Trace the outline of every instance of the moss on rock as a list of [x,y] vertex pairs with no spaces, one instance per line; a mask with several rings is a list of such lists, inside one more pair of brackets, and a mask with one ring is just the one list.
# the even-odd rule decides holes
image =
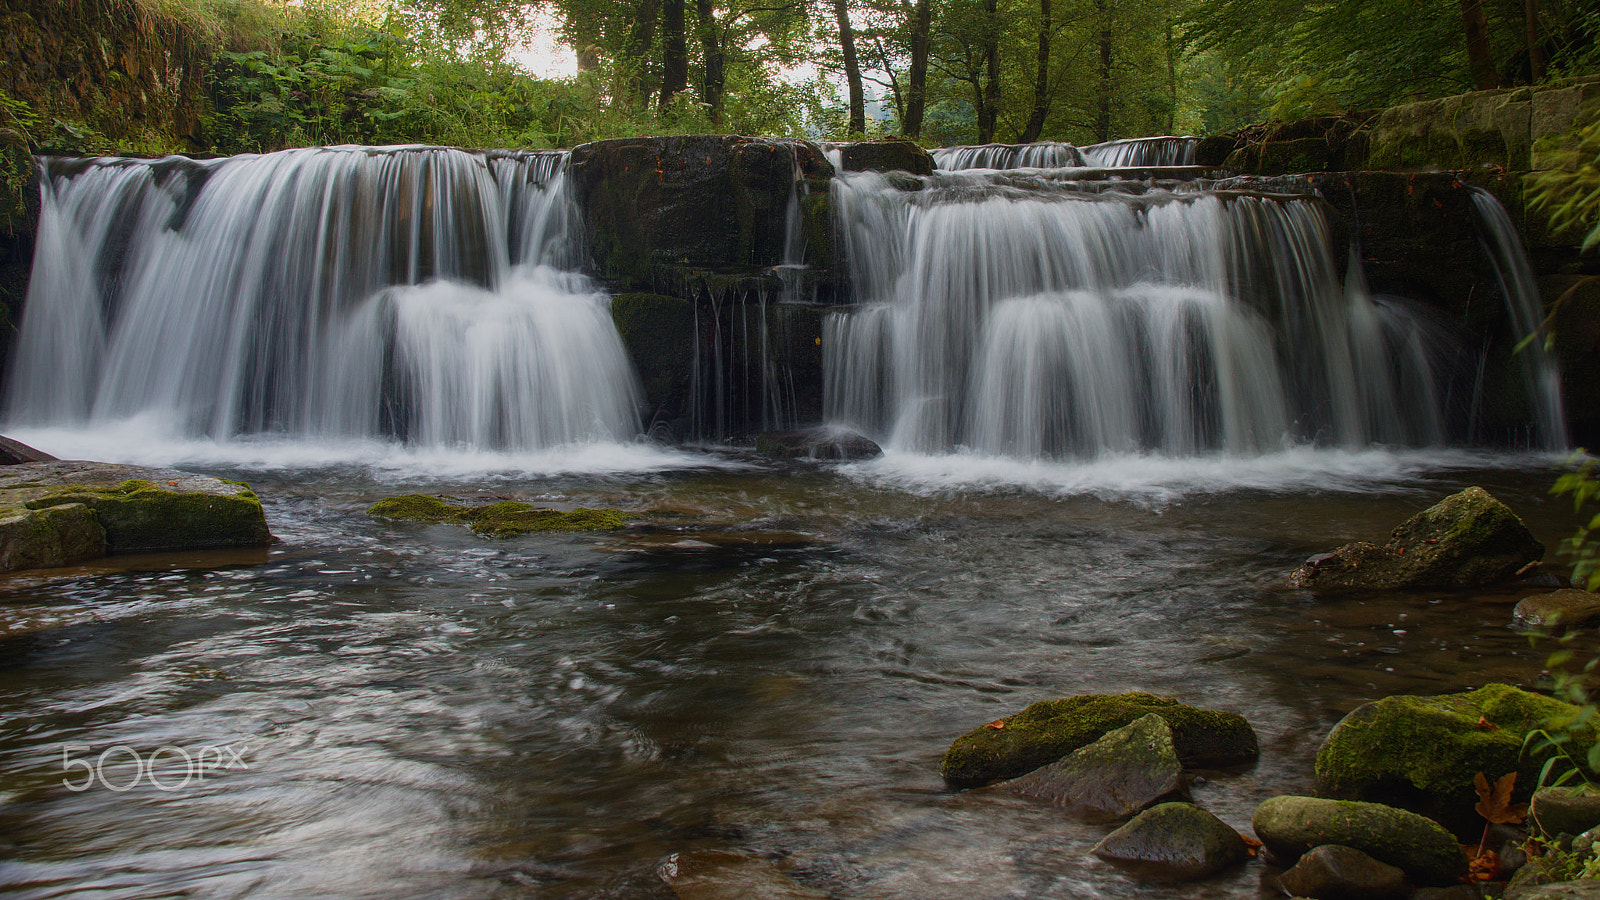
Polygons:
[[385,498],[369,507],[368,514],[378,517],[409,521],[458,523],[469,525],[474,532],[492,537],[506,537],[535,532],[574,532],[616,530],[626,526],[626,517],[618,510],[602,509],[551,510],[516,501],[503,501],[480,507],[452,504],[435,497],[414,494]]
[[1189,766],[1219,766],[1252,762],[1259,754],[1256,736],[1248,722],[1237,714],[1187,706],[1169,698],[1136,692],[1116,695],[1084,695],[1036,703],[1011,716],[971,730],[954,741],[941,762],[941,776],[955,788],[975,787],[1000,779],[1016,777],[1050,763],[1152,712],[1162,717],[1171,729],[1179,758]]
[[1467,873],[1467,859],[1455,837],[1436,822],[1415,813],[1379,804],[1296,796],[1278,796],[1261,803],[1252,817],[1252,828],[1274,854],[1287,860],[1296,858],[1316,847],[1333,844],[1354,848],[1379,861],[1400,868],[1418,885],[1451,885]]
[[1476,795],[1473,778],[1480,772],[1492,779],[1517,771],[1516,799],[1527,800],[1537,782],[1546,754],[1523,751],[1524,737],[1529,731],[1577,712],[1571,704],[1502,684],[1491,684],[1474,691],[1436,696],[1393,696],[1361,706],[1345,717],[1327,736],[1314,763],[1320,793],[1333,798],[1379,802],[1416,810],[1461,830],[1482,825],[1473,812]]
[[259,499],[248,488],[228,494],[168,489],[146,479],[128,479],[114,485],[72,485],[27,502],[26,507],[36,509],[79,503],[91,510],[105,531],[108,549],[113,552],[179,549],[268,544],[271,540]]
[[1128,866],[1162,879],[1186,881],[1206,877],[1243,862],[1249,853],[1244,840],[1234,829],[1207,811],[1189,803],[1169,802],[1146,810],[1096,844],[1091,853],[1110,862]]

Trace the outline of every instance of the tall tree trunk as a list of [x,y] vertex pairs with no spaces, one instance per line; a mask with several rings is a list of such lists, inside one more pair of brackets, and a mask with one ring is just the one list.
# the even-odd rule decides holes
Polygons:
[[853,135],[863,134],[865,130],[865,118],[864,95],[861,73],[857,57],[853,30],[850,23],[846,0],[834,0],[833,5],[838,28],[846,78],[849,103],[849,116],[848,131]]
[[1051,0],[1039,0],[1040,12],[1040,23],[1038,36],[1037,59],[1033,106],[1028,122],[1018,137],[1018,143],[1030,143],[1038,140],[1048,113],[1050,104],[1049,85],[1049,66],[1051,50],[1050,43],[1053,26]]
[[1460,4],[1471,73],[1476,90],[1487,90],[1501,86],[1492,58],[1487,22],[1481,0],[1460,0]]
[[1524,0],[1527,51],[1529,56],[1530,83],[1537,83],[1543,80],[1546,72],[1546,64],[1543,43],[1540,37],[1540,10],[1538,0]]
[[991,143],[994,139],[997,125],[1000,82],[998,59],[999,26],[998,19],[998,0],[985,0],[986,21],[985,26],[985,43],[983,56],[985,68],[983,86],[978,90],[979,106],[978,113],[979,143]]
[[645,76],[646,66],[654,44],[655,28],[659,15],[659,0],[640,0],[625,48],[622,62],[627,71],[629,102],[642,107],[648,106],[648,99],[653,90]]
[[931,29],[931,0],[917,0],[913,10],[910,50],[911,55],[907,106],[901,129],[903,135],[912,138],[919,138],[924,116],[929,48],[929,36]]
[[1176,77],[1176,53],[1173,22],[1169,19],[1166,24],[1166,48],[1169,102],[1169,107],[1166,126],[1166,133],[1171,135],[1176,133],[1175,121],[1176,111],[1178,104],[1178,85]]
[[1098,142],[1110,141],[1113,88],[1113,35],[1110,21],[1108,0],[1096,0],[1096,7],[1101,16],[1098,44],[1099,54],[1098,73],[1097,109],[1095,125],[1095,135]]
[[674,95],[686,89],[688,84],[688,58],[685,28],[685,0],[664,0],[662,8],[663,52],[662,84],[660,94],[660,107],[664,109],[669,105]]
[[714,126],[720,126],[722,121],[725,80],[725,55],[722,48],[712,0],[696,0],[696,8],[699,20],[698,29],[704,63],[704,77],[701,94],[702,101],[706,106],[709,119]]

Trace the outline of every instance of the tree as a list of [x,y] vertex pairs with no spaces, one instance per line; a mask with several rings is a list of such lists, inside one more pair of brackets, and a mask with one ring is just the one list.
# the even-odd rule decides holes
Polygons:
[[848,129],[851,134],[863,134],[865,130],[865,105],[861,71],[857,57],[854,33],[852,29],[846,0],[833,0],[833,8],[837,26],[848,93],[849,111]]

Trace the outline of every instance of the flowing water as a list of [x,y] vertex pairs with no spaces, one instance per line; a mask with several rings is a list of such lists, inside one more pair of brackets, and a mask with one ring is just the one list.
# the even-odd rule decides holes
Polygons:
[[[1460,346],[1405,301],[1370,296],[1337,261],[1315,199],[1226,186],[1086,179],[1070,170],[941,172],[908,193],[869,173],[837,179],[835,199],[858,308],[832,316],[825,338],[831,415],[884,440],[883,459],[835,466],[788,465],[726,448],[669,449],[638,438],[634,386],[599,292],[577,264],[558,155],[339,147],[226,161],[53,163],[5,433],[61,456],[180,466],[250,481],[280,542],[269,549],[124,558],[0,579],[0,895],[8,897],[409,897],[670,898],[657,870],[673,853],[734,849],[800,887],[843,898],[1271,897],[1260,862],[1195,885],[1144,886],[1086,854],[1105,829],[997,791],[946,792],[937,763],[954,736],[1044,698],[1143,689],[1246,714],[1261,735],[1262,761],[1244,770],[1207,773],[1195,797],[1239,829],[1264,797],[1310,789],[1312,755],[1326,730],[1359,702],[1394,693],[1454,691],[1496,680],[1535,685],[1546,653],[1506,627],[1520,589],[1319,599],[1288,588],[1285,574],[1310,554],[1372,537],[1463,485],[1481,484],[1516,508],[1549,546],[1571,528],[1567,505],[1547,497],[1557,457],[1455,448]],[[408,493],[624,510],[633,522],[619,533],[481,539],[460,526],[382,522],[364,512],[379,497]]]

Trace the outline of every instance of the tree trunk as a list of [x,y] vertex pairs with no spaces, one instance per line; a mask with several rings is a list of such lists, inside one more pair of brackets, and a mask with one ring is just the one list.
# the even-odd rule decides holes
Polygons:
[[725,56],[722,48],[712,0],[696,0],[696,8],[699,19],[698,28],[704,63],[704,77],[701,94],[702,101],[705,105],[710,122],[715,126],[721,126],[725,83]]
[[853,30],[850,23],[846,0],[834,0],[833,4],[838,28],[846,78],[849,103],[849,115],[848,132],[853,135],[865,134],[864,92],[859,64],[857,57]]
[[1028,121],[1018,138],[1018,143],[1031,143],[1039,139],[1050,106],[1049,83],[1050,42],[1053,26],[1051,0],[1039,0],[1040,12],[1040,23],[1038,36],[1037,59],[1033,107]]
[[674,95],[686,89],[688,84],[688,58],[685,28],[685,0],[665,0],[662,7],[663,51],[662,84],[660,94],[660,108],[668,107]]
[[626,67],[628,90],[630,94],[629,102],[646,108],[652,89],[645,76],[646,66],[654,44],[655,26],[659,16],[659,0],[640,0],[625,48],[622,64]]
[[1101,15],[1100,29],[1098,35],[1099,62],[1098,71],[1097,111],[1095,125],[1095,135],[1098,142],[1105,142],[1111,139],[1111,128],[1113,85],[1113,40],[1107,0],[1096,0],[1096,7]]
[[1492,58],[1486,17],[1482,7],[1482,0],[1460,0],[1461,10],[1471,74],[1476,90],[1487,90],[1501,86]]
[[986,0],[985,7],[987,18],[985,25],[985,41],[983,57],[985,69],[982,87],[978,91],[979,106],[978,110],[979,144],[989,143],[994,140],[997,125],[1000,81],[998,59],[999,25],[998,20],[998,0]]
[[1173,22],[1169,19],[1166,24],[1166,47],[1169,100],[1169,107],[1166,128],[1167,134],[1171,135],[1176,133],[1175,119],[1178,102],[1178,85],[1176,75],[1176,53]]
[[1546,73],[1546,64],[1543,43],[1540,37],[1540,10],[1538,0],[1525,0],[1526,41],[1529,58],[1530,83],[1537,83],[1543,80]]
[[929,48],[929,36],[931,29],[931,0],[917,0],[913,12],[910,46],[911,55],[906,113],[902,123],[901,133],[910,138],[919,138],[924,116]]

